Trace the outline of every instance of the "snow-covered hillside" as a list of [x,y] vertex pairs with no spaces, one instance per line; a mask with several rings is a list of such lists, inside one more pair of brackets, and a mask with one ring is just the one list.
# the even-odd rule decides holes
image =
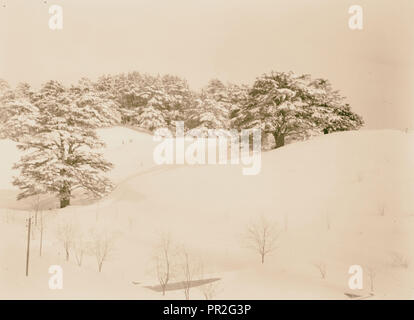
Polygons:
[[[29,278],[25,278],[25,219],[33,206],[33,199],[18,202],[14,199],[18,191],[11,184],[11,165],[20,157],[13,142],[0,140],[0,151],[3,155],[0,171],[0,298],[81,298],[161,299],[163,295],[144,287],[158,285],[153,265],[154,248],[162,235],[168,233],[175,244],[182,246],[203,265],[204,278],[218,277],[215,298],[230,299],[313,299],[346,299],[345,292],[352,292],[348,286],[350,265],[360,265],[366,270],[375,270],[374,298],[414,298],[414,199],[414,134],[395,131],[360,131],[329,134],[263,153],[261,173],[255,176],[243,176],[241,166],[225,165],[187,166],[171,165],[157,166],[152,159],[155,143],[149,134],[118,127],[98,130],[107,145],[104,154],[116,166],[110,174],[117,187],[110,195],[98,202],[79,201],[64,209],[48,209],[55,204],[49,197],[44,202],[44,226],[43,255],[39,257],[39,226],[34,227]],[[81,267],[77,266],[73,253],[67,263],[59,231],[69,223],[81,237],[87,238],[94,232],[104,233],[113,239],[113,249],[99,274],[94,256],[86,254]],[[245,247],[243,234],[248,222],[261,216],[276,221],[280,232],[276,249],[262,266],[259,256]],[[64,273],[64,290],[49,290],[49,265],[62,265]],[[185,298],[181,289],[166,292],[166,298]],[[190,298],[202,298],[202,292],[196,287],[191,289]],[[358,294],[365,295],[370,291],[367,274],[364,278],[365,287]],[[322,279],[317,266],[325,265],[326,277]]]

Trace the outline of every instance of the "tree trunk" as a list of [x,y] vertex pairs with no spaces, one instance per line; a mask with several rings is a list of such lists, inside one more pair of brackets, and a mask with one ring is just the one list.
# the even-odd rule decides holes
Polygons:
[[60,193],[60,208],[63,208],[69,205],[70,205],[70,201],[71,193],[69,186],[65,185],[61,188]]
[[70,203],[70,199],[68,198],[61,198],[60,201],[60,208],[63,208],[69,205]]
[[274,136],[275,144],[276,144],[275,148],[277,148],[281,147],[285,145],[285,138],[284,134],[280,134],[274,133],[273,136]]

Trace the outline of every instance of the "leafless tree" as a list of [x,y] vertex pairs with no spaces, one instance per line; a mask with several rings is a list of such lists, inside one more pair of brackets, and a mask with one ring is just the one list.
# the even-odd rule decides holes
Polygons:
[[187,252],[184,247],[181,251],[181,261],[180,266],[181,266],[183,289],[186,301],[190,299],[190,290],[192,286],[196,276],[200,274],[200,265],[191,257],[190,256],[188,252]]
[[98,271],[101,272],[102,270],[103,264],[108,258],[114,247],[114,237],[107,232],[103,231],[104,232],[94,233],[91,249],[91,250],[93,254],[96,258],[98,266]]
[[65,223],[59,227],[58,234],[59,239],[62,241],[63,245],[65,251],[66,261],[69,261],[70,255],[70,249],[71,249],[74,237],[74,227],[73,225],[69,223]]
[[380,203],[378,206],[379,215],[381,216],[385,216],[386,211],[386,207],[384,203]]
[[171,238],[169,235],[163,235],[159,244],[156,249],[155,262],[156,274],[162,290],[162,294],[165,295],[166,290],[167,286],[173,275],[173,256],[175,255],[174,250],[175,250],[172,245]]
[[399,267],[407,269],[409,266],[409,262],[407,256],[406,258],[403,254],[394,251],[390,253],[392,260],[392,266],[397,267]]
[[34,220],[34,225],[37,226],[38,222],[38,214],[40,210],[40,194],[37,194],[33,202]]
[[325,279],[327,274],[326,265],[326,264],[322,262],[317,262],[319,263],[315,263],[314,265],[319,271],[322,279]]
[[128,216],[128,226],[130,231],[132,231],[134,226],[134,219],[130,216]]
[[36,194],[34,197],[34,200],[32,200],[32,208],[34,215],[33,214],[31,233],[31,239],[34,240],[35,240],[36,231],[38,226],[38,217],[40,210],[40,194]]
[[41,211],[39,212],[40,216],[40,237],[39,252],[39,256],[42,256],[43,242],[44,223],[43,218],[43,211]]
[[87,242],[83,239],[83,235],[81,234],[79,234],[76,238],[73,243],[73,249],[75,258],[78,266],[82,266],[83,257],[87,250]]
[[98,222],[99,218],[99,202],[96,203],[95,218],[96,222]]
[[10,209],[5,209],[4,212],[5,212],[5,216],[4,217],[5,223],[14,223],[15,221],[16,216],[14,212],[9,210]]
[[199,289],[207,301],[208,300],[212,300],[217,295],[219,286],[219,281],[215,281],[203,285],[199,287]]
[[[199,290],[203,295],[206,300],[211,300],[217,295],[219,287],[219,280],[217,279],[211,279],[214,281],[206,283],[198,287]],[[206,280],[205,277],[204,269],[204,265],[200,260],[199,267],[199,278],[202,280]],[[208,278],[207,281],[209,280]]]
[[374,282],[376,275],[376,273],[374,269],[375,268],[369,267],[366,268],[367,272],[370,286],[370,290],[372,294],[374,291]]
[[253,250],[260,255],[262,264],[265,262],[265,257],[275,250],[277,248],[276,243],[278,239],[279,233],[276,223],[268,220],[264,217],[261,217],[258,221],[254,221],[250,223],[247,227],[247,231],[245,236],[247,243],[248,248]]
[[329,231],[331,228],[331,216],[329,212],[327,212],[326,215],[326,220],[327,230]]
[[4,211],[4,217],[3,215],[4,222],[8,224],[10,220],[9,219],[9,212],[6,208]]

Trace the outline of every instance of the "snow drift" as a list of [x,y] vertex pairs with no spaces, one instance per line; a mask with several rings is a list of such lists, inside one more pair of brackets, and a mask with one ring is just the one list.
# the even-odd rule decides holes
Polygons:
[[[80,202],[63,210],[47,210],[44,250],[42,257],[34,254],[30,273],[39,277],[24,277],[25,239],[25,219],[31,207],[30,200],[20,203],[15,200],[16,191],[10,184],[12,164],[19,156],[11,141],[0,141],[0,150],[5,156],[1,162],[0,233],[2,237],[0,252],[0,298],[93,298],[160,299],[161,295],[144,287],[158,285],[152,266],[153,250],[161,234],[169,233],[176,244],[184,247],[204,265],[205,276],[220,278],[216,298],[231,299],[304,299],[345,299],[348,291],[349,267],[355,265],[375,269],[375,298],[412,298],[414,289],[413,262],[414,193],[413,147],[414,135],[392,130],[376,131],[355,131],[331,134],[296,143],[262,154],[262,170],[257,176],[243,176],[240,166],[229,165],[203,166],[173,165],[155,166],[151,157],[155,143],[148,134],[120,127],[99,130],[99,134],[106,142],[105,157],[116,165],[110,176],[118,186],[110,195],[98,202]],[[97,270],[94,258],[86,255],[83,267],[78,267],[73,259],[65,262],[63,248],[58,237],[58,227],[65,223],[76,225],[87,235],[91,227],[105,230],[114,235],[114,249],[100,274]],[[277,222],[280,232],[277,249],[262,266],[257,255],[243,246],[243,234],[248,222],[262,215]],[[64,291],[48,290],[48,267],[53,264],[63,265],[65,280]],[[184,298],[180,290],[167,292],[166,298]],[[366,275],[360,295],[367,294],[370,289]],[[317,265],[326,265],[326,278],[322,280]],[[395,255],[405,258],[407,265],[397,265]],[[35,232],[32,249],[36,253],[39,237]],[[201,298],[201,293],[194,287],[190,297]]]

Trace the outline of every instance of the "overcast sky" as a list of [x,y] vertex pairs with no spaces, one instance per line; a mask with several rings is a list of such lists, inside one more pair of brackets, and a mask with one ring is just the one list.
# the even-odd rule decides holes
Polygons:
[[[20,81],[26,81],[36,87],[47,80],[54,79],[69,84],[84,76],[94,79],[101,74],[138,71],[156,74],[172,73],[186,78],[194,89],[198,89],[213,78],[240,83],[251,83],[258,75],[271,70],[305,73],[329,79],[347,98],[353,109],[364,117],[367,128],[414,128],[414,0],[353,0],[150,0],[46,0],[0,0],[0,77],[14,85]],[[53,31],[48,28],[48,9],[51,4],[63,5],[63,30]],[[348,28],[349,8],[354,3],[364,8],[364,29],[355,31]]]

